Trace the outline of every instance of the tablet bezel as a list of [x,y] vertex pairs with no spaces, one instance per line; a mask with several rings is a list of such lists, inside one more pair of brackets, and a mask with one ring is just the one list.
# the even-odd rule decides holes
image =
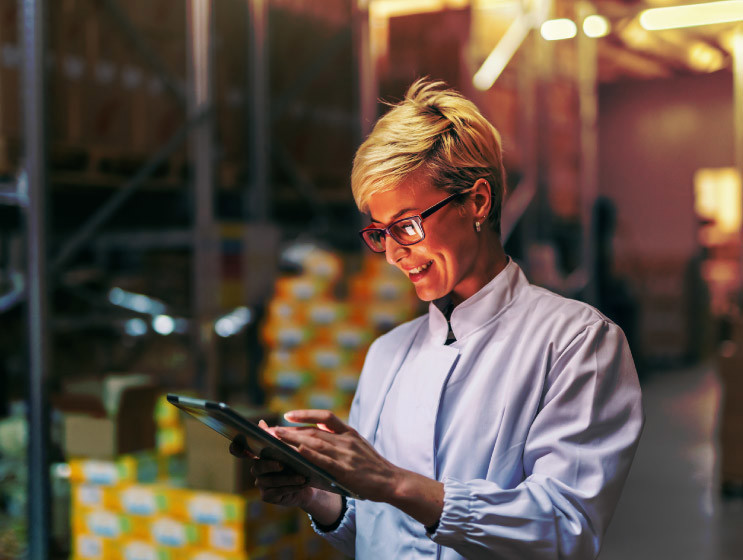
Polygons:
[[245,437],[251,450],[260,448],[256,455],[262,455],[268,449],[270,458],[278,461],[300,474],[307,477],[310,486],[356,499],[360,497],[337,482],[331,474],[299,454],[296,450],[247,419],[223,402],[213,401],[169,393],[166,398],[172,404],[231,441],[238,435]]

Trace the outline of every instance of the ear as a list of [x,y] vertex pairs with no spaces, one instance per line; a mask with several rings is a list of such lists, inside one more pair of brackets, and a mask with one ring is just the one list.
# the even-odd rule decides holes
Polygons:
[[483,178],[479,178],[474,184],[472,188],[472,195],[470,199],[473,209],[473,218],[483,221],[489,216],[492,204],[492,191],[489,182]]

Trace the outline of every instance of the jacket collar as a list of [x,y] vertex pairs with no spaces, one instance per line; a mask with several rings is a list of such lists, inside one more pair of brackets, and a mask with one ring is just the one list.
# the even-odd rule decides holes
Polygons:
[[[522,287],[528,285],[528,281],[518,265],[509,257],[508,264],[487,284],[469,298],[455,307],[451,313],[450,323],[454,334],[457,340],[462,340],[500,314],[516,296]],[[450,303],[449,295],[430,303],[428,327],[431,338],[444,344],[446,340],[448,331],[447,320],[444,313]]]

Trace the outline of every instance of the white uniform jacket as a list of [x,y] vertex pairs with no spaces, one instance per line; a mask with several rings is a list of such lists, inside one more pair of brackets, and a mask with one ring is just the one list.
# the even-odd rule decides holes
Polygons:
[[348,422],[393,463],[443,482],[445,493],[443,513],[435,533],[428,535],[422,525],[389,504],[352,500],[338,529],[321,535],[349,555],[364,559],[432,558],[579,559],[595,557],[625,481],[643,425],[640,385],[623,331],[593,308],[531,285],[515,263],[511,263],[484,288],[454,309],[450,320],[457,342],[445,346],[448,326],[444,316],[433,303],[428,314],[400,326],[375,341],[368,352]]

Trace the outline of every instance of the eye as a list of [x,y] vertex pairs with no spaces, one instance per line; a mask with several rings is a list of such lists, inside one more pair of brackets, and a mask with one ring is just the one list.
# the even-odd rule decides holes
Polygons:
[[403,229],[404,229],[405,234],[410,235],[415,235],[417,233],[415,227],[411,224],[406,224]]

